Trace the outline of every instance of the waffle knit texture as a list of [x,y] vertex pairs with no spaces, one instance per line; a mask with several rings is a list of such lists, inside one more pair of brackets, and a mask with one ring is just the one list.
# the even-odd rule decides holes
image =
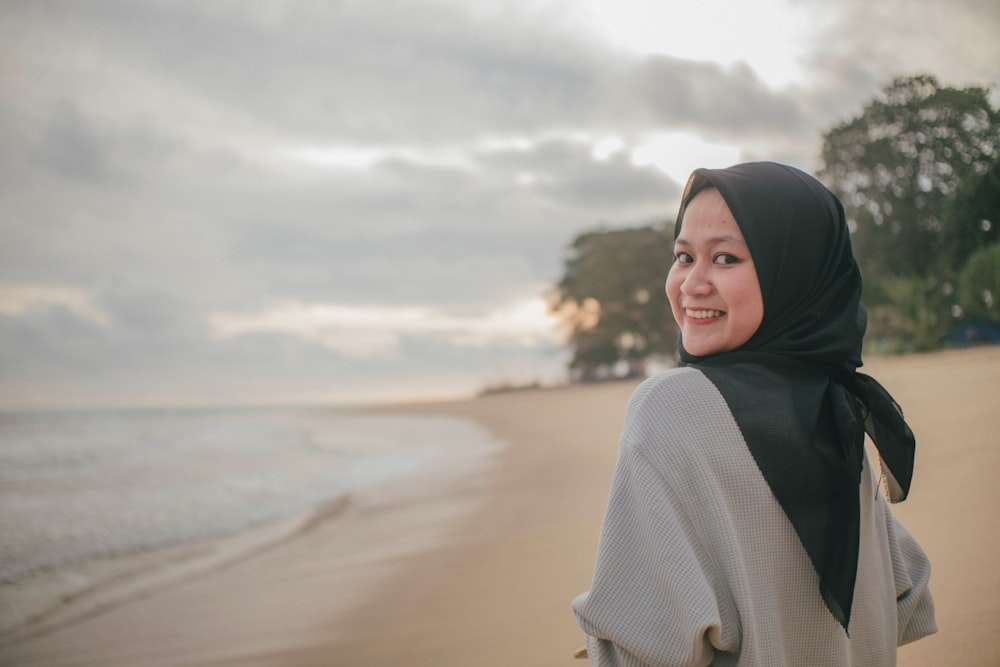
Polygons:
[[817,575],[797,535],[760,472],[720,392],[697,368],[680,368],[649,379],[638,388],[630,400],[596,560],[592,589],[574,599],[573,608],[585,634],[591,662],[596,665],[729,665],[765,667],[895,666],[897,646],[937,631],[929,586],[930,564],[921,547],[892,515],[865,458],[860,488],[861,528],[855,603],[847,633],[823,603]]

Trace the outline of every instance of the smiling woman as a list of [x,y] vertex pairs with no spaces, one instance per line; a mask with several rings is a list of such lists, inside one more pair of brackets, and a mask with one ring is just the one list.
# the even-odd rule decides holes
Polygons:
[[[908,496],[914,461],[914,437],[894,400],[873,378],[858,372],[866,317],[861,301],[861,276],[853,256],[842,204],[819,182],[802,171],[776,163],[747,163],[724,169],[696,169],[685,188],[675,230],[675,260],[666,288],[681,331],[678,368],[648,379],[634,393],[629,402],[590,591],[574,600],[574,609],[587,638],[587,654],[596,665],[738,665],[745,667],[896,664],[896,647],[936,631],[928,557],[887,506]],[[866,430],[878,449],[884,490],[864,448]]]

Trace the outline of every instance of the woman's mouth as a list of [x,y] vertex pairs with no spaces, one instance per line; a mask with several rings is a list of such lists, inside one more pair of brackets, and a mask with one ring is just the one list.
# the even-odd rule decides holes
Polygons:
[[687,318],[695,320],[701,320],[722,317],[726,312],[719,310],[699,309],[701,310],[685,309],[684,313]]

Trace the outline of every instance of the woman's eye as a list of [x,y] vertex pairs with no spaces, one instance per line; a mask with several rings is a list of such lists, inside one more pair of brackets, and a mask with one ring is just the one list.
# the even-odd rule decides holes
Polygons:
[[714,262],[718,264],[734,264],[740,261],[736,256],[728,253],[720,253],[714,257]]
[[676,263],[684,264],[688,264],[693,262],[693,258],[689,254],[685,252],[679,252],[675,254]]

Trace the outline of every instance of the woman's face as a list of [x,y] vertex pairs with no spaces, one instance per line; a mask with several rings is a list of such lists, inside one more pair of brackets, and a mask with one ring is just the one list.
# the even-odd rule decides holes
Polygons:
[[725,201],[716,188],[700,191],[689,203],[684,213],[681,231],[675,242],[675,260],[667,278],[666,289],[673,315],[681,330],[684,348],[692,355],[705,356],[735,349],[749,340],[761,323],[764,311],[760,287],[753,260],[742,233]]

